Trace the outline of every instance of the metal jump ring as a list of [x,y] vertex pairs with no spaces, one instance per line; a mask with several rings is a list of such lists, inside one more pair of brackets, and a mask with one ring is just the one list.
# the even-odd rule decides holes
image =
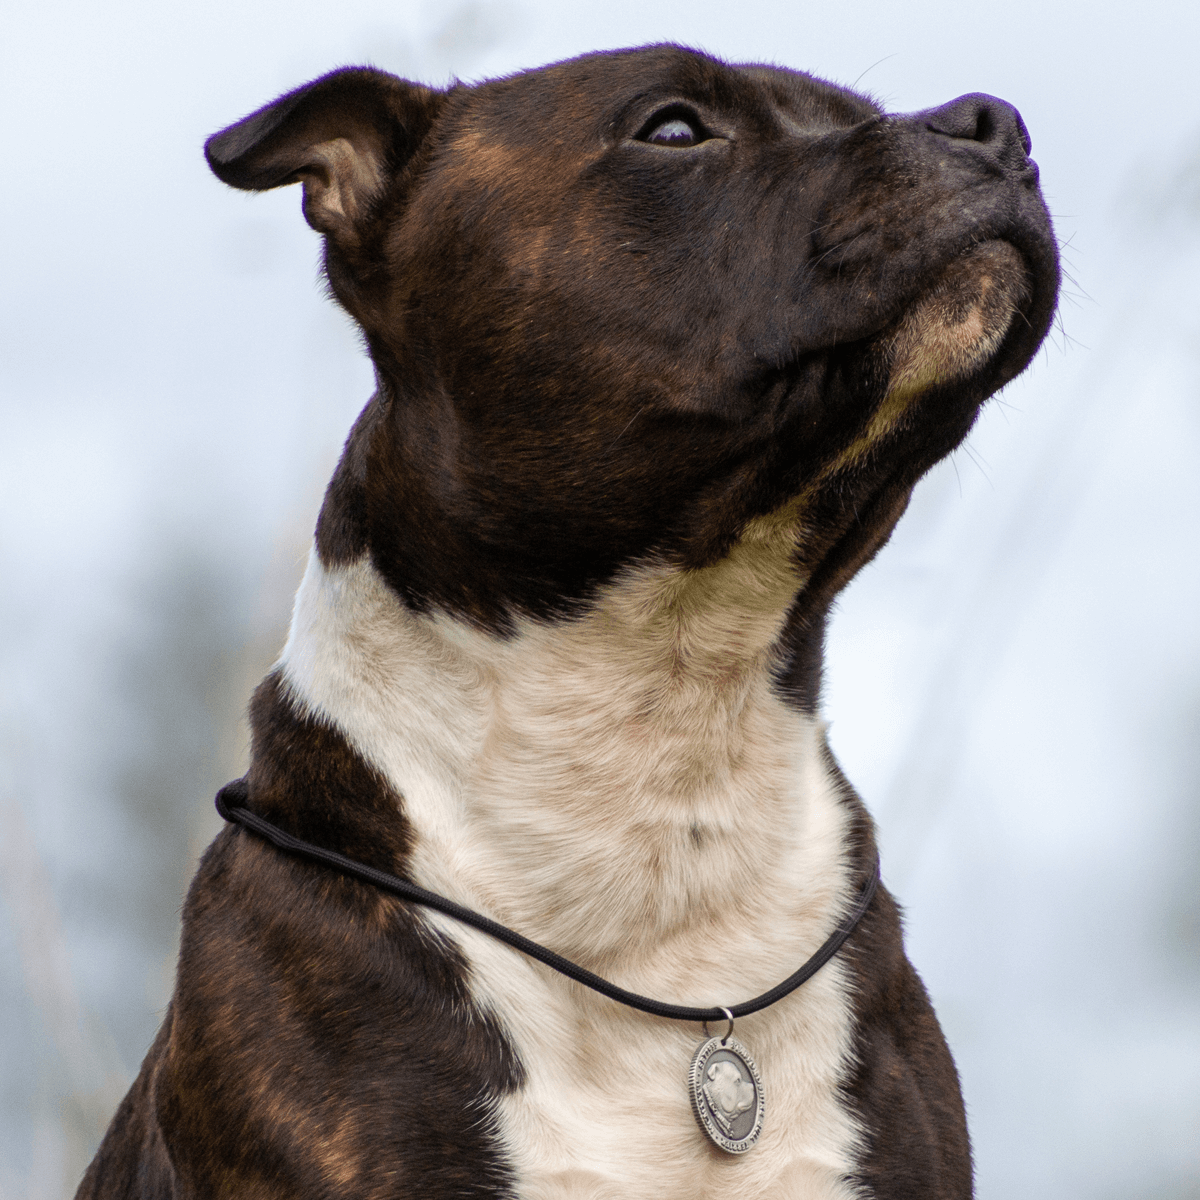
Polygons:
[[[724,1007],[719,1009],[725,1016],[728,1022],[728,1027],[725,1035],[721,1040],[722,1045],[726,1044],[732,1035],[734,1026],[734,1017],[729,1009]],[[706,1038],[710,1037],[707,1020],[702,1022],[704,1034]]]

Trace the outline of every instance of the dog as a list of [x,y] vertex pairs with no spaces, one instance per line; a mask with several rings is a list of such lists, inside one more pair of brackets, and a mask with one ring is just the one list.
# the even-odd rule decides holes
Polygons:
[[[730,65],[674,45],[591,55],[475,86],[429,89],[367,67],[335,70],[210,138],[207,159],[221,181],[251,191],[301,182],[305,218],[324,238],[327,283],[360,327],[379,381],[330,481],[282,658],[251,701],[252,763],[234,798],[291,835],[479,912],[622,988],[663,1002],[718,1009],[770,990],[841,928],[858,895],[870,902],[836,953],[802,986],[728,1028],[667,1019],[615,1002],[472,925],[227,826],[206,851],[186,899],[176,988],[160,1032],[80,1187],[79,1197],[519,1197],[523,1200],[737,1197],[946,1200],[972,1195],[971,1155],[956,1070],[922,985],[905,956],[897,905],[884,888],[865,893],[876,855],[872,821],[828,751],[820,715],[823,634],[832,599],[887,539],[920,475],[962,442],[984,401],[1025,368],[1047,332],[1058,300],[1059,260],[1024,124],[1010,104],[977,94],[919,114],[891,115],[860,94],[787,69]],[[747,1152],[729,1153],[698,1117],[701,1100],[727,1133],[756,1113],[762,1133]],[[714,1059],[688,1092],[688,1065],[702,1040]]]

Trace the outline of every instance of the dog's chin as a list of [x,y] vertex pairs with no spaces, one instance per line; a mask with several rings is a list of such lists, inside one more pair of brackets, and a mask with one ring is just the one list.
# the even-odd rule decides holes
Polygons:
[[[868,352],[875,377],[888,380],[883,396],[858,434],[825,469],[822,479],[857,468],[876,455],[882,446],[913,432],[921,398],[936,388],[959,392],[970,410],[954,441],[963,436],[981,400],[1003,382],[1003,348],[1011,327],[1032,295],[1031,275],[1022,254],[1008,241],[990,240],[975,245],[949,263],[926,290],[910,303],[903,315],[873,341]],[[940,453],[947,453],[954,445],[950,442]]]
[[893,408],[936,386],[957,382],[985,368],[996,355],[1018,313],[1031,296],[1031,279],[1022,254],[1008,241],[992,240],[977,244],[949,264],[931,288],[905,314],[885,343],[889,372],[885,406]]

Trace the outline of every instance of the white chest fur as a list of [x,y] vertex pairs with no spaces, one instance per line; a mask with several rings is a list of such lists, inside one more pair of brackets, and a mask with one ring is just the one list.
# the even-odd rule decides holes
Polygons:
[[[758,994],[792,972],[829,934],[846,903],[845,815],[822,765],[820,724],[785,705],[770,685],[786,605],[800,584],[766,525],[715,568],[686,573],[652,564],[627,573],[582,617],[566,622],[521,622],[514,637],[498,638],[442,616],[416,616],[402,606],[366,561],[327,573],[313,554],[299,596],[282,667],[297,700],[338,727],[399,792],[416,833],[412,874],[423,885],[478,909],[632,990],[684,1005],[728,1005]],[[428,919],[461,945],[472,969],[472,991],[509,1032],[528,1079],[494,1114],[523,1198],[641,1197],[656,1200],[738,1197],[847,1198],[859,1131],[837,1097],[850,1049],[849,1001],[837,959],[792,996],[736,1025],[762,1074],[768,1104],[763,1136],[750,1154],[729,1157],[708,1143],[691,1117],[685,1075],[702,1029],[644,1016],[604,999],[473,930],[431,913]]]

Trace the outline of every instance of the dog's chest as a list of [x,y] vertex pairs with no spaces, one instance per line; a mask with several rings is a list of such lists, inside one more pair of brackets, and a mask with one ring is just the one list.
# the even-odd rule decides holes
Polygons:
[[[501,1020],[525,1071],[523,1086],[500,1099],[494,1114],[505,1156],[515,1170],[518,1195],[527,1200],[566,1200],[577,1197],[693,1200],[703,1197],[806,1197],[845,1200],[854,1194],[846,1180],[855,1166],[859,1130],[839,1099],[851,1034],[844,980],[836,964],[770,1010],[736,1022],[736,1033],[758,1064],[766,1096],[765,1128],[755,1148],[741,1156],[729,1155],[707,1142],[692,1114],[686,1080],[690,1059],[706,1035],[700,1026],[663,1020],[625,1009],[477,937],[457,935],[472,968],[474,996]],[[735,1002],[762,991],[805,957],[811,948],[785,953],[786,936],[756,936],[757,930],[741,941],[723,939],[709,949],[684,939],[655,966],[638,971],[609,971],[626,985],[667,1000]],[[687,963],[699,964],[687,986]]]
[[[498,919],[635,992],[686,1005],[729,1005],[761,993],[795,970],[828,936],[846,894],[844,811],[824,770],[817,724],[779,702],[754,659],[777,632],[775,614],[728,623],[687,650],[700,672],[662,676],[652,647],[641,660],[621,646],[623,622],[609,608],[565,638],[552,627],[532,627],[504,644],[442,622],[407,617],[366,566],[328,574],[314,561],[300,597],[284,665],[289,684],[305,705],[334,722],[401,795],[416,837],[409,870],[417,882]],[[639,1014],[599,996],[476,931],[433,913],[428,919],[463,949],[473,1000],[505,1030],[523,1070],[523,1083],[498,1101],[490,1115],[522,1198],[747,1196],[846,1197],[857,1144],[857,1127],[838,1098],[852,1039],[849,999],[836,961],[788,999],[737,1024],[737,1034],[758,1063],[766,1094],[765,1130],[752,1152],[732,1157],[708,1143],[691,1114],[686,1077],[702,1028]]]

